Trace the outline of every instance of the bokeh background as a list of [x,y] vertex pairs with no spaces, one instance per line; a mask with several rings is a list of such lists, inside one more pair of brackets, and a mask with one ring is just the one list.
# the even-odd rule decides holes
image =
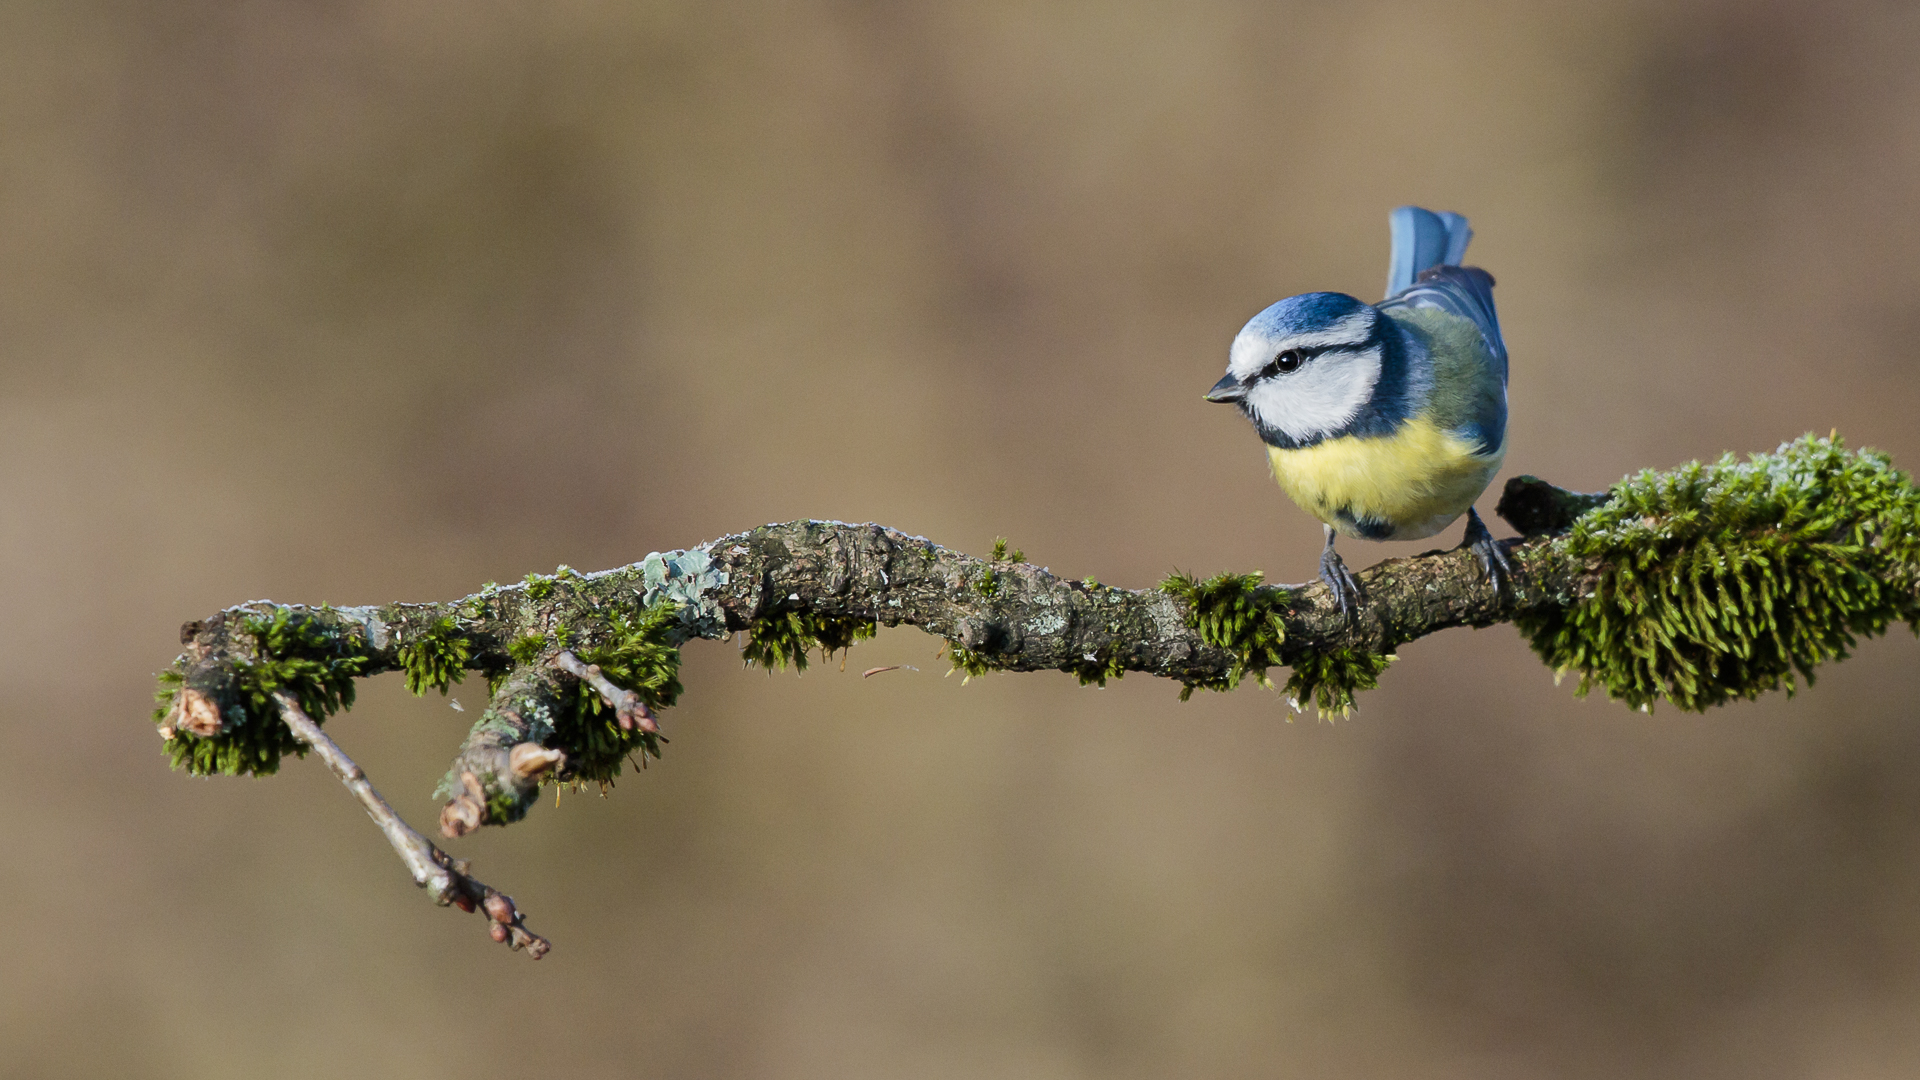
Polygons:
[[[449,598],[562,563],[597,570],[777,519],[877,520],[979,553],[1002,534],[1057,571],[1140,588],[1175,568],[1312,575],[1319,531],[1275,492],[1244,422],[1200,401],[1241,321],[1277,297],[1316,288],[1379,295],[1390,206],[1413,201],[1470,215],[1514,355],[1509,469],[1598,489],[1626,472],[1832,430],[1920,465],[1920,8],[1893,2],[947,4],[381,0],[0,2],[0,613],[0,889],[8,914],[0,993],[0,1071],[11,1077],[329,1077],[551,1072],[574,1077],[1909,1077],[1920,1073],[1920,646],[1903,630],[1824,673],[1816,689],[1694,716],[1573,698],[1505,627],[1415,642],[1350,721],[1297,717],[1258,687],[1179,703],[1173,685],[1137,676],[1095,691],[1057,674],[945,679],[933,638],[899,629],[801,677],[745,671],[726,645],[692,645],[665,762],[457,845],[557,943],[539,965],[487,943],[479,920],[431,907],[330,775],[310,760],[261,781],[170,774],[146,715],[181,622],[250,598],[346,603]],[[414,700],[388,675],[330,728],[413,822],[434,821],[430,792],[484,694]]]

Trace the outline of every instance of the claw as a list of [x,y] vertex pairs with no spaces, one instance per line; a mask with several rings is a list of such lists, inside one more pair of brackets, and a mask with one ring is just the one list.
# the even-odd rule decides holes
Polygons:
[[1512,568],[1504,547],[1492,536],[1475,509],[1469,508],[1465,535],[1461,546],[1470,550],[1475,555],[1483,574],[1492,586],[1497,596],[1505,596],[1510,590]]
[[1320,578],[1328,586],[1343,617],[1351,618],[1356,607],[1364,597],[1356,580],[1334,548],[1335,534],[1331,526],[1325,526],[1326,542],[1320,561]]

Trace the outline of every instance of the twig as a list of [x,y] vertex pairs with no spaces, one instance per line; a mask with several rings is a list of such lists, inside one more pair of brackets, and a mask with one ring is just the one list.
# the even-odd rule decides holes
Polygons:
[[550,942],[526,929],[522,914],[508,897],[470,876],[466,860],[454,860],[405,823],[370,783],[362,769],[313,721],[290,695],[277,691],[273,694],[285,722],[296,738],[314,750],[360,803],[397,852],[419,886],[426,888],[436,904],[457,906],[464,911],[484,910],[490,921],[490,936],[514,949],[525,949],[533,959],[540,959],[550,948]]
[[586,682],[596,690],[608,706],[613,709],[623,730],[637,729],[650,733],[659,732],[657,720],[637,693],[621,687],[607,679],[598,665],[585,664],[572,651],[563,649],[554,657],[553,664],[562,670]]

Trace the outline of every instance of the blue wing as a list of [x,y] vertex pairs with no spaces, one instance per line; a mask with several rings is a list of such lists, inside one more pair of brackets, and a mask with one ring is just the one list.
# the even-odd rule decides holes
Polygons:
[[1376,306],[1384,311],[1396,307],[1430,307],[1472,320],[1479,329],[1492,356],[1501,385],[1506,387],[1508,380],[1508,357],[1498,322],[1492,294],[1495,282],[1491,275],[1479,268],[1444,265],[1425,270],[1414,283]]
[[1460,432],[1477,440],[1483,453],[1493,453],[1503,444],[1507,404],[1508,360],[1492,302],[1493,277],[1477,267],[1440,266],[1423,272],[1415,284],[1377,306],[1391,317],[1396,310],[1430,309],[1472,324],[1479,332],[1487,352],[1450,357],[1456,361],[1484,355],[1484,361],[1472,363],[1467,369],[1452,368],[1453,374],[1441,377],[1442,364],[1436,364],[1436,382],[1431,401],[1438,413],[1452,418]]
[[1417,206],[1402,206],[1391,212],[1390,219],[1392,250],[1386,296],[1391,298],[1415,283],[1421,273],[1436,266],[1461,264],[1472,235],[1467,219],[1454,213],[1436,213]]
[[1408,205],[1392,211],[1391,220],[1393,242],[1387,299],[1377,306],[1382,310],[1430,308],[1469,320],[1481,332],[1492,368],[1467,380],[1483,389],[1467,393],[1469,400],[1461,403],[1463,427],[1489,454],[1501,446],[1504,439],[1508,359],[1492,295],[1494,279],[1482,269],[1460,266],[1472,234],[1466,219],[1456,214],[1434,212]]

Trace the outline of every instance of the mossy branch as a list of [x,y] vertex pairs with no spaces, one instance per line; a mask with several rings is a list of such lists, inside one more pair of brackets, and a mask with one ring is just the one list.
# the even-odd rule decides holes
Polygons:
[[1465,549],[1382,562],[1358,575],[1366,602],[1348,619],[1322,585],[1263,585],[1259,574],[1173,575],[1156,587],[1131,590],[1057,576],[1000,541],[984,560],[882,526],[808,520],[767,526],[602,573],[581,574],[566,567],[447,603],[341,608],[251,603],[183,627],[185,650],[162,678],[156,717],[175,765],[197,773],[272,773],[286,753],[303,754],[315,742],[290,725],[293,711],[317,724],[352,702],[354,679],[399,670],[416,693],[446,689],[469,670],[486,674],[492,698],[441,783],[444,835],[523,818],[544,783],[607,783],[662,751],[656,717],[679,697],[679,648],[691,639],[747,634],[742,654],[750,665],[804,668],[810,650],[843,651],[885,626],[911,625],[947,640],[954,668],[967,674],[1059,670],[1096,684],[1136,671],[1178,681],[1183,700],[1196,689],[1227,691],[1280,665],[1292,669],[1284,692],[1293,704],[1342,714],[1383,675],[1398,646],[1446,628],[1514,622],[1550,665],[1641,709],[1663,698],[1691,711],[1812,680],[1815,668],[1897,622],[1920,626],[1920,491],[1881,454],[1847,451],[1836,438],[1805,437],[1767,454],[1632,476],[1602,495],[1572,493],[1526,476],[1509,483],[1498,510],[1523,536],[1505,541],[1513,571],[1509,588],[1495,592]]

